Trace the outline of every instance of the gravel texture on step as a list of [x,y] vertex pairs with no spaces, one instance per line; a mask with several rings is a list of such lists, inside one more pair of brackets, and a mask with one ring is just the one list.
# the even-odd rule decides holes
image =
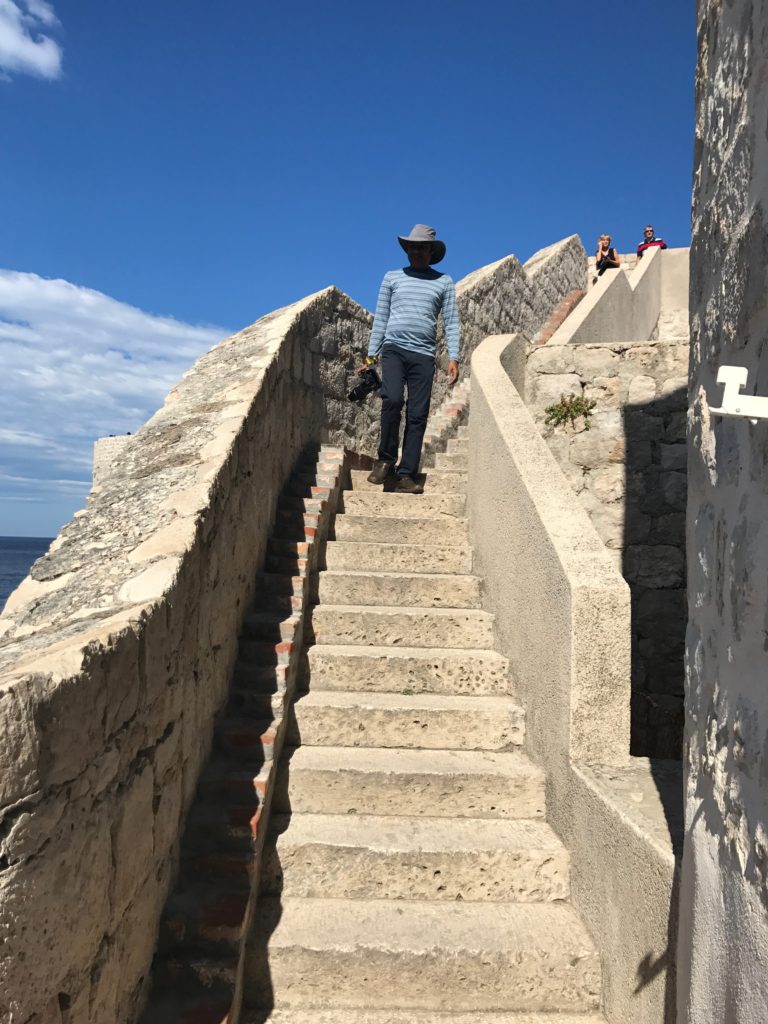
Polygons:
[[[444,492],[466,494],[467,476],[466,470],[460,471],[456,469],[428,469],[421,474],[420,478],[424,485],[424,494],[435,492]],[[391,480],[384,489],[382,485],[372,484],[367,481],[368,471],[351,471],[351,486],[353,491],[370,491],[385,492],[391,485]],[[418,502],[423,495],[415,495],[399,494],[395,495],[405,502]]]
[[321,604],[342,604],[469,608],[481,608],[480,578],[466,574],[453,574],[447,578],[445,574],[348,571],[344,572],[327,570],[319,574],[319,600]]
[[437,647],[444,648],[476,648],[493,647],[493,614],[477,609],[399,607],[375,607],[360,605],[320,605],[314,607],[312,618],[312,626],[315,643],[343,643],[347,644]]
[[308,652],[308,684],[314,690],[360,690],[372,692],[400,692],[407,688],[416,693],[423,692],[454,694],[501,694],[509,691],[508,661],[494,650],[484,650],[392,647],[327,644],[311,647]]
[[297,1008],[247,1012],[242,1024],[606,1024],[604,1017],[593,1014],[506,1012],[484,1012],[476,1013],[402,1010],[320,1009],[301,1009]]
[[284,751],[274,808],[279,811],[397,815],[403,814],[471,818],[539,818],[544,816],[545,804],[543,772],[521,753],[336,747],[299,747]]
[[[472,571],[472,553],[469,544],[457,537],[453,545],[412,544],[339,541],[329,542],[326,551],[326,568],[336,570],[398,571],[453,574],[464,574]],[[291,569],[293,563],[286,563]]]
[[432,516],[439,518],[456,518],[465,516],[466,499],[463,493],[453,492],[436,492],[430,489],[418,497],[418,501],[402,500],[410,497],[391,492],[386,492],[379,489],[346,491],[343,496],[343,513],[364,516],[394,516],[402,519]]
[[250,997],[258,1004],[273,995],[275,1006],[480,1010],[588,1011],[598,1009],[600,988],[600,960],[585,929],[571,908],[562,904],[539,904],[313,899],[261,899],[253,939],[253,950],[266,949],[268,972],[250,969],[247,983]]
[[435,465],[436,471],[451,471],[467,472],[469,461],[468,451],[455,453],[446,452],[437,454],[435,460]]
[[274,895],[328,898],[453,900],[537,902],[567,899],[569,889],[569,858],[566,850],[547,823],[533,820],[513,821],[347,815],[275,815],[271,839],[265,850],[262,871],[262,891]]
[[409,517],[356,515],[347,513],[336,516],[333,529],[335,540],[370,542],[452,545],[467,540],[467,521],[463,518],[441,518],[433,516],[421,518]]
[[524,738],[524,712],[508,697],[456,696],[403,693],[371,693],[318,690],[305,694],[295,706],[298,737],[302,744],[313,746],[402,747],[425,749],[504,750],[520,746]]

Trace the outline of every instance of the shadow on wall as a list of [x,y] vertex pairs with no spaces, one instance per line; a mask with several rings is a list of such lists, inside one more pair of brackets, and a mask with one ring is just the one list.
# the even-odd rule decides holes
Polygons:
[[682,750],[684,685],[684,649],[687,611],[685,581],[685,513],[687,489],[685,430],[687,397],[685,389],[679,389],[643,404],[628,405],[623,410],[626,445],[626,498],[622,572],[630,587],[632,602],[631,754],[637,756],[680,759]]
[[664,979],[664,1024],[676,1024],[676,962],[680,868],[684,830],[681,768],[684,716],[684,656],[687,616],[685,552],[685,526],[687,493],[686,388],[679,388],[653,400],[624,406],[622,413],[624,419],[626,483],[622,572],[631,592],[632,637],[631,718],[630,751],[633,756],[649,758],[650,771],[664,815],[675,860],[666,947],[661,955],[648,954],[637,966],[637,995],[662,975]]

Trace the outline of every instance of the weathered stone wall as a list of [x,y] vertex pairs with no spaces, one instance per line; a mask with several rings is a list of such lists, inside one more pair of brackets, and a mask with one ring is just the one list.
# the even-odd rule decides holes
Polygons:
[[[474,271],[456,284],[457,302],[460,311],[462,339],[460,372],[462,377],[469,376],[471,354],[487,335],[498,333],[520,333],[531,340],[560,303],[573,291],[586,289],[587,256],[577,235],[568,238],[538,251],[523,265],[512,255]],[[443,371],[447,364],[447,353],[440,331],[438,347],[439,369],[434,392],[435,404],[442,399],[447,389]]]
[[103,480],[104,476],[111,473],[113,467],[119,462],[124,448],[130,442],[132,434],[111,435],[97,439],[94,443],[93,450],[93,485],[99,485]]
[[768,303],[768,174],[768,3],[764,0],[698,0],[699,56],[697,82],[691,294],[692,355],[690,392],[688,540],[689,550],[689,619],[686,661],[686,835],[682,869],[679,962],[679,1024],[757,1024],[766,1020],[768,1000],[768,659],[765,648],[768,631],[768,423],[716,417],[709,409],[721,405],[722,388],[715,383],[720,364],[744,366],[749,372],[747,394],[768,395]]
[[[323,373],[325,350],[354,362],[367,338],[370,315],[331,288],[265,318],[203,356],[167,398],[166,405],[125,445],[119,462],[10,600],[0,623],[0,731],[4,735],[0,771],[0,1020],[105,1024],[132,1021],[142,996],[161,910],[172,879],[182,821],[208,753],[215,714],[225,700],[241,618],[247,608],[280,488],[301,448],[319,436],[338,397]],[[350,432],[361,412],[345,406],[343,422]]]
[[[371,315],[333,288],[268,315],[203,356],[170,393],[164,406],[138,433],[120,444],[120,456],[96,481],[85,510],[77,514],[9,600],[0,619],[0,905],[0,1020],[65,1024],[131,1024],[143,998],[161,910],[173,879],[182,824],[207,756],[216,714],[224,704],[241,620],[250,602],[254,575],[261,565],[278,494],[303,446],[325,439],[371,455],[375,450],[379,409],[375,399],[356,407],[346,400],[353,371],[367,345]],[[512,256],[459,282],[466,355],[498,321],[534,331],[585,271],[586,260],[577,239],[570,239],[540,254],[528,274]],[[444,398],[444,376],[437,375],[435,406]]]
[[[550,448],[630,586],[632,594],[633,640],[632,675],[632,753],[650,756],[679,757],[682,743],[683,657],[685,614],[684,526],[686,497],[685,415],[688,356],[688,343],[656,343],[643,345],[548,345],[530,350],[527,363],[526,401]],[[596,402],[588,431],[582,418],[572,427],[546,425],[546,408],[571,393]]]

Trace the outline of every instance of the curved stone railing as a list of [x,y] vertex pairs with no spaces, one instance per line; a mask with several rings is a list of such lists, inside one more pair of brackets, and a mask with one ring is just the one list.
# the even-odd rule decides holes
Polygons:
[[[0,1020],[135,1021],[143,997],[160,915],[174,875],[183,823],[209,750],[216,716],[225,702],[240,624],[251,600],[255,573],[261,568],[278,495],[303,447],[326,440],[368,455],[375,451],[378,411],[375,401],[357,407],[346,400],[350,376],[366,345],[371,315],[333,287],[269,314],[204,355],[169,394],[162,409],[121,445],[117,463],[99,475],[85,508],[63,530],[10,599],[0,619],[0,907]],[[533,333],[565,295],[584,284],[586,257],[576,237],[542,252],[529,273],[512,256],[477,272],[457,286],[466,353],[495,324],[517,323]],[[434,406],[445,397],[444,375],[437,374]]]
[[470,421],[468,510],[476,569],[484,580],[484,606],[495,614],[499,650],[509,659],[515,692],[526,712],[526,749],[547,772],[547,818],[570,851],[572,897],[603,955],[604,1013],[611,1024],[655,1024],[673,1020],[676,877],[675,860],[663,811],[669,806],[664,789],[680,783],[676,772],[666,779],[663,767],[629,757],[630,665],[630,591],[512,382],[508,370],[527,343],[517,335],[489,337],[475,352],[472,363],[472,413]]
[[5,940],[0,958],[0,1019],[57,1019],[57,1007],[90,1006],[71,1019],[102,1021],[99,1004],[116,1006],[121,1022],[132,1019],[153,951],[160,912],[172,880],[183,821],[209,750],[215,716],[225,702],[242,617],[248,606],[281,486],[301,449],[336,423],[334,433],[366,432],[365,411],[342,401],[348,366],[364,346],[370,314],[332,288],[263,318],[202,357],[169,395],[163,408],[124,446],[120,461],[10,599],[0,622],[0,729],[5,737],[0,777],[2,930]]
[[474,550],[492,605],[504,610],[498,622],[501,644],[526,707],[528,743],[534,756],[545,761],[554,748],[576,762],[626,764],[629,751],[630,659],[630,608],[628,588],[538,430],[502,364],[504,352],[518,340],[505,335],[488,338],[472,357],[469,504]]

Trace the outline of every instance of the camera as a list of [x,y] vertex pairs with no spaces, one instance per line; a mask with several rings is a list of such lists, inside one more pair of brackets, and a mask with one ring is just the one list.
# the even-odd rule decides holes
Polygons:
[[381,380],[376,370],[373,366],[368,366],[359,373],[359,383],[348,393],[348,399],[353,402],[361,402],[371,393],[377,391],[381,388]]

